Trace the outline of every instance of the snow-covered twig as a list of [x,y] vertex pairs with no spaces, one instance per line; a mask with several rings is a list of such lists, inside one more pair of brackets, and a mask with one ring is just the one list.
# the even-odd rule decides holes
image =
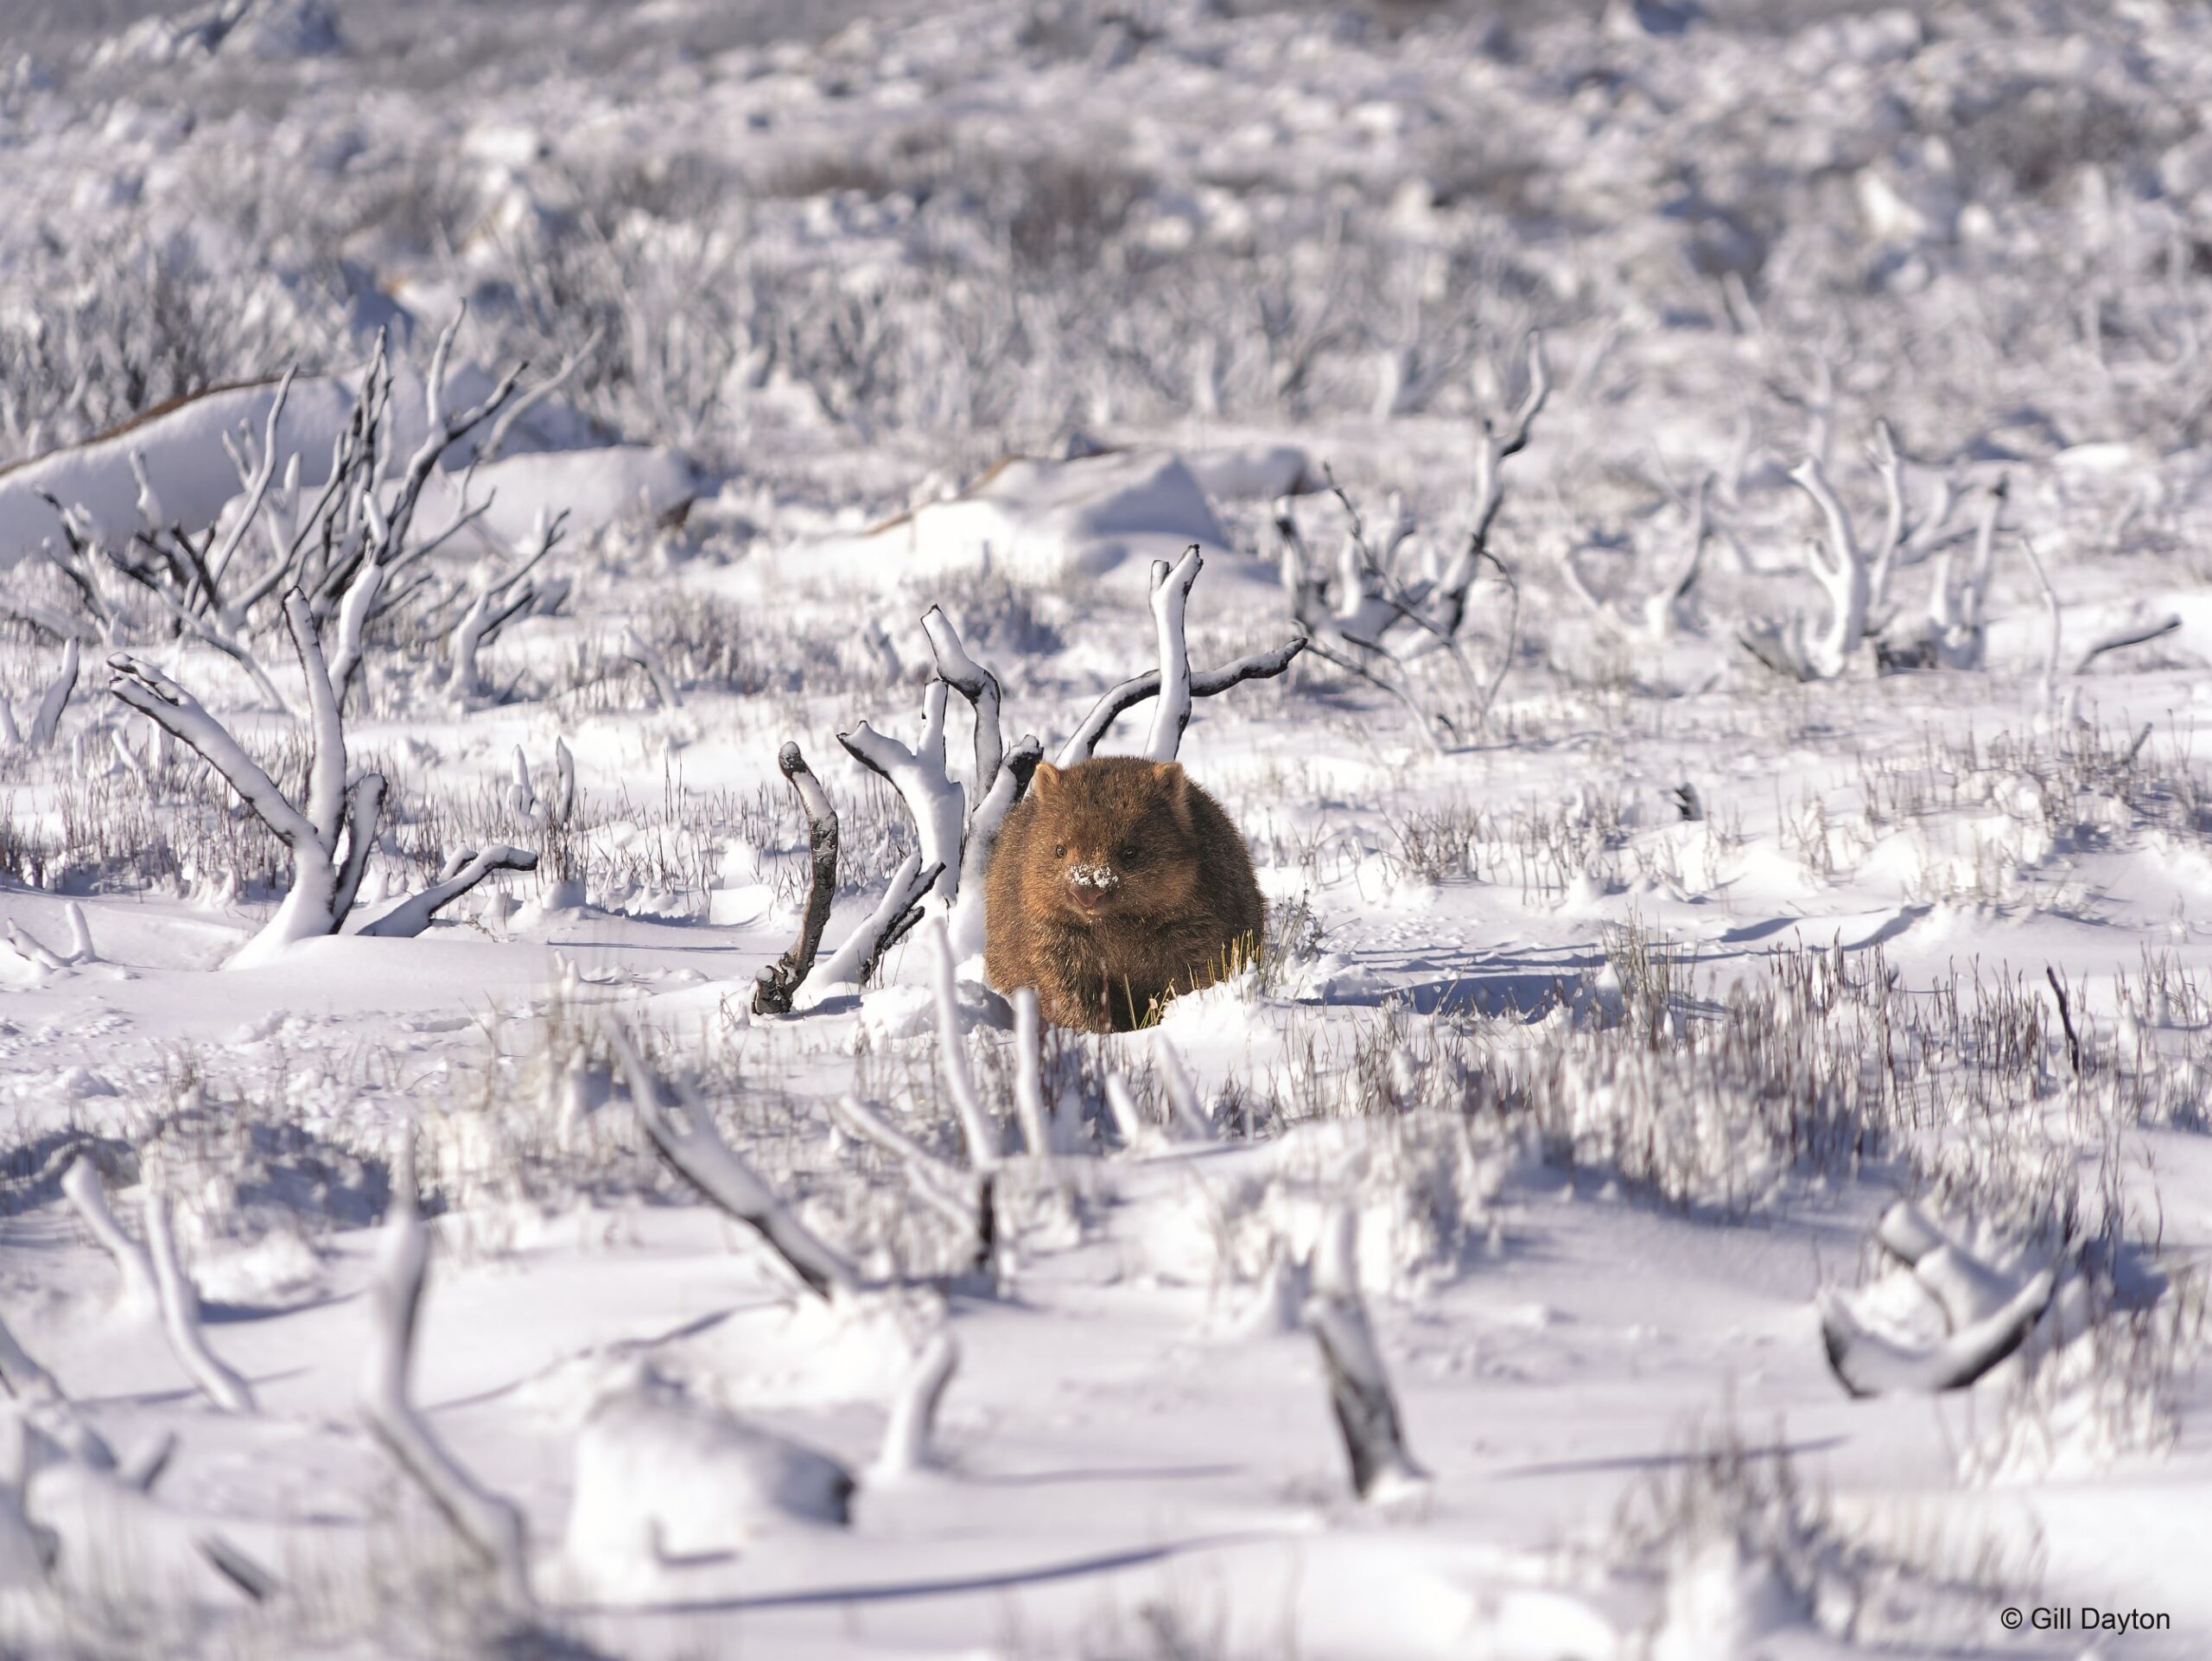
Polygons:
[[1192,689],[1185,625],[1188,596],[1202,566],[1199,547],[1194,543],[1172,568],[1166,561],[1154,561],[1151,570],[1150,590],[1160,665],[1160,689],[1156,696],[1151,727],[1143,754],[1158,762],[1175,760],[1192,711]]
[[[948,900],[956,950],[964,957],[982,949],[984,931],[985,874],[1004,817],[1026,790],[1043,751],[1034,735],[1024,735],[1010,750],[1005,746],[1001,719],[1002,692],[998,678],[969,653],[957,630],[941,609],[933,606],[922,620],[941,680],[971,705],[974,730],[974,777],[967,787],[957,879]],[[943,812],[943,803],[931,783],[925,791],[931,813]],[[918,824],[920,811],[902,788]]]
[[1011,994],[1015,1016],[1015,1064],[1014,1103],[1026,1147],[1033,1157],[1048,1158],[1064,1152],[1054,1118],[1045,1099],[1042,1079],[1040,1018],[1036,989],[1022,986]]
[[[1054,757],[1054,765],[1064,769],[1088,760],[1122,714],[1159,694],[1160,680],[1156,669],[1125,680],[1103,694]],[[1193,698],[1217,696],[1248,680],[1278,678],[1312,642],[1302,636],[1269,651],[1257,652],[1217,669],[1192,672],[1188,688]]]
[[[1489,541],[1503,500],[1503,461],[1524,449],[1553,384],[1541,337],[1533,331],[1527,340],[1526,388],[1520,404],[1503,425],[1485,415],[1476,449],[1473,524],[1466,541],[1446,565],[1432,561],[1426,577],[1402,582],[1389,555],[1406,533],[1402,530],[1383,555],[1369,546],[1356,512],[1334,594],[1328,576],[1310,570],[1289,514],[1278,511],[1278,530],[1284,533],[1283,579],[1295,619],[1318,657],[1384,690],[1408,710],[1424,743],[1441,750],[1437,728],[1445,722],[1417,698],[1406,670],[1410,660],[1440,650],[1450,656],[1478,701],[1472,729],[1480,733],[1513,655],[1518,627],[1519,592],[1510,570],[1491,549]],[[1459,640],[1475,584],[1485,567],[1496,571],[1509,590],[1512,608],[1500,660],[1486,688],[1479,687]]]
[[854,1291],[860,1281],[854,1265],[798,1221],[751,1168],[721,1140],[703,1104],[679,1082],[676,1087],[680,1106],[673,1112],[661,1099],[660,1079],[644,1061],[630,1035],[619,1025],[609,1025],[608,1040],[625,1075],[639,1120],[663,1158],[706,1198],[755,1231],[810,1290],[824,1300]]
[[3,1321],[0,1319],[0,1386],[16,1403],[51,1403],[64,1399],[60,1388],[52,1375],[24,1350]]
[[421,935],[441,909],[467,893],[494,871],[531,872],[538,867],[537,853],[501,843],[478,850],[461,849],[448,858],[438,881],[362,926],[357,932],[363,937],[407,939]]
[[80,1154],[73,1158],[61,1178],[60,1187],[99,1245],[113,1258],[123,1279],[123,1306],[137,1313],[154,1313],[162,1307],[153,1263],[143,1246],[126,1234],[108,1205],[105,1187],[91,1158]]
[[911,1188],[922,1200],[955,1226],[972,1235],[980,1255],[989,1244],[992,1234],[988,1182],[932,1155],[857,1098],[848,1094],[831,1105],[831,1117],[847,1131],[877,1146],[898,1161]]
[[372,1333],[357,1404],[365,1426],[495,1573],[508,1599],[522,1607],[531,1604],[524,1517],[512,1503],[478,1484],[437,1440],[411,1403],[409,1378],[428,1265],[430,1237],[416,1206],[411,1152],[401,1160],[401,1174],[371,1292]]
[[941,919],[928,926],[933,996],[940,1042],[940,1063],[967,1141],[970,1164],[977,1173],[987,1173],[1001,1163],[1000,1128],[982,1103],[975,1083],[960,1016],[954,962],[948,930]]
[[1126,1079],[1120,1072],[1108,1074],[1104,1086],[1105,1102],[1124,1149],[1133,1150],[1152,1142],[1154,1136],[1150,1127],[1147,1125]]
[[942,1461],[935,1444],[935,1421],[948,1386],[959,1364],[959,1347],[949,1330],[941,1327],[930,1337],[900,1387],[872,1474],[879,1480],[895,1480],[939,1466]]
[[794,994],[794,1006],[804,1006],[818,998],[828,987],[851,983],[864,983],[873,977],[883,956],[921,919],[923,904],[938,880],[942,868],[937,865],[924,866],[919,853],[910,854],[892,877],[878,906],[830,956],[819,961]]
[[1655,646],[1674,637],[1685,623],[1684,608],[1700,577],[1705,550],[1710,541],[1708,500],[1713,476],[1708,472],[1699,478],[1689,505],[1691,522],[1683,550],[1643,602],[1641,628],[1632,628],[1614,608],[1591,591],[1577,566],[1572,550],[1562,557],[1560,569],[1567,586],[1605,630],[1621,639]]
[[789,1013],[794,992],[812,971],[835,897],[839,852],[839,824],[835,809],[796,742],[785,742],[779,752],[779,768],[796,792],[809,827],[810,885],[795,943],[774,963],[759,971],[751,1007],[753,1014]]
[[169,1199],[156,1187],[145,1198],[144,1222],[162,1321],[172,1349],[197,1388],[216,1406],[232,1413],[252,1413],[256,1405],[251,1391],[243,1377],[216,1356],[207,1345],[201,1325],[199,1292],[182,1266],[175,1247]]
[[2098,658],[2108,652],[2145,644],[2181,629],[2183,620],[2178,614],[2170,613],[2156,621],[2135,620],[2116,626],[2087,648],[2075,660],[2072,671],[2077,675],[2085,673]]
[[479,659],[481,649],[493,641],[506,624],[537,603],[542,592],[531,580],[531,572],[550,555],[563,534],[568,514],[564,512],[548,519],[541,509],[532,550],[523,552],[517,564],[503,573],[494,572],[488,560],[477,570],[471,602],[452,625],[448,639],[448,693],[463,699],[477,699],[486,695]]
[[[233,968],[258,964],[295,941],[338,933],[354,906],[381,815],[385,780],[375,772],[350,777],[343,710],[347,670],[325,657],[319,625],[305,594],[296,589],[285,596],[283,609],[307,688],[311,748],[305,805],[295,805],[220,722],[158,667],[123,653],[111,658],[111,694],[200,754],[287,848],[292,858],[292,881],[274,917],[229,963]],[[361,931],[372,936],[404,937],[420,933],[437,911],[495,870],[535,869],[536,854],[498,846],[455,854],[436,883]]]
[[932,891],[940,913],[950,909],[959,892],[965,811],[963,795],[946,769],[946,723],[949,684],[934,678],[925,686],[921,735],[913,748],[875,730],[864,720],[853,732],[838,735],[838,741],[858,762],[889,782],[905,804],[916,827],[920,863],[939,869]]
[[939,607],[932,606],[921,620],[936,663],[938,678],[971,705],[974,717],[974,777],[969,787],[969,811],[971,815],[992,791],[1005,754],[1001,716],[1002,692],[998,678],[969,655],[955,627]]
[[620,655],[640,667],[645,672],[662,708],[669,711],[683,708],[681,697],[659,653],[639,636],[633,627],[626,627],[619,644]]
[[1407,1451],[1396,1398],[1376,1345],[1357,1279],[1355,1217],[1348,1206],[1338,1206],[1325,1220],[1312,1267],[1313,1294],[1305,1306],[1305,1320],[1317,1339],[1330,1389],[1332,1408],[1346,1451],[1355,1492],[1363,1500],[1379,1503],[1424,1489],[1429,1478]]
[[19,924],[11,920],[6,925],[4,933],[7,944],[41,976],[59,972],[70,966],[71,960],[64,958],[44,945]]
[[29,748],[46,749],[54,746],[62,716],[79,680],[80,646],[73,634],[65,643],[60,670],[41,695],[30,722],[26,741]]
[[1173,1046],[1164,1035],[1154,1034],[1153,1044],[1154,1060],[1179,1137],[1185,1141],[1210,1142],[1215,1139],[1214,1128],[1201,1103],[1195,1086]]
[[1803,666],[1809,678],[1833,678],[1843,674],[1854,651],[1866,634],[1872,590],[1871,568],[1847,514],[1836,495],[1817,455],[1808,454],[1788,475],[1812,500],[1823,519],[1827,534],[1807,544],[1807,568],[1825,591],[1828,609],[1826,625],[1816,635],[1801,635]]

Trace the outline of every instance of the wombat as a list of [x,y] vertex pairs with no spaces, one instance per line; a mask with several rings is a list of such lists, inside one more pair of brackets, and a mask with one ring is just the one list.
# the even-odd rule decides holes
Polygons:
[[986,971],[991,984],[1004,993],[1033,986],[1043,1018],[1062,1026],[1092,1031],[1126,1031],[1146,1021],[1157,1002],[1213,983],[1231,962],[1256,950],[1264,907],[1244,843],[1222,808],[1174,762],[1104,756],[1064,769],[1040,763],[1025,798],[1007,815],[987,873]]

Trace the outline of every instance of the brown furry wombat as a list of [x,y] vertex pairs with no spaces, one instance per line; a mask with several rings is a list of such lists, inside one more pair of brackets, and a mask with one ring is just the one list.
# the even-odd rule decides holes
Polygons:
[[1264,909],[1245,844],[1222,808],[1174,762],[1104,756],[1064,769],[1040,763],[1027,796],[1007,815],[986,878],[986,971],[991,984],[1004,993],[1033,986],[1045,1020],[1092,1032],[1128,1030],[1145,1021],[1155,1002],[1211,983],[1230,959],[1255,950]]

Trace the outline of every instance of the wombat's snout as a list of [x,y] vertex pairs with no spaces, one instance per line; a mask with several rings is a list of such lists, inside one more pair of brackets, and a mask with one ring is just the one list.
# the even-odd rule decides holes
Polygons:
[[1102,862],[1071,865],[1065,875],[1079,901],[1087,905],[1096,905],[1122,883],[1121,875],[1109,864]]

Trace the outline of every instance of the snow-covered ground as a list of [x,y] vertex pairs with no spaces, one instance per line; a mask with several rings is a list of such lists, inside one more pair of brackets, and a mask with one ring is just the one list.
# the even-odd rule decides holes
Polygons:
[[[2212,1241],[2212,17],[2185,5],[1089,3],[232,4],[28,9],[0,45],[0,1649],[28,1656],[1392,1658],[2195,1657],[2212,1650],[2212,1397],[2198,1368]],[[1313,638],[1288,670],[1198,697],[1179,757],[1245,830],[1272,913],[1262,959],[1129,1035],[1025,1034],[967,957],[948,996],[932,971],[952,870],[865,987],[817,975],[787,1014],[754,1012],[755,977],[791,946],[809,891],[809,824],[778,755],[796,742],[841,819],[826,959],[944,838],[838,740],[918,741],[950,633],[1002,684],[1001,737],[1059,752],[1103,692],[1160,663],[1151,569],[1198,544],[1187,656],[1200,671]],[[267,828],[195,752],[219,728],[265,769]],[[998,771],[959,692],[945,721],[954,780]],[[1355,1485],[1335,1386],[1383,1476]],[[481,876],[425,926],[407,897]],[[1102,748],[1148,741],[1140,702]]]

